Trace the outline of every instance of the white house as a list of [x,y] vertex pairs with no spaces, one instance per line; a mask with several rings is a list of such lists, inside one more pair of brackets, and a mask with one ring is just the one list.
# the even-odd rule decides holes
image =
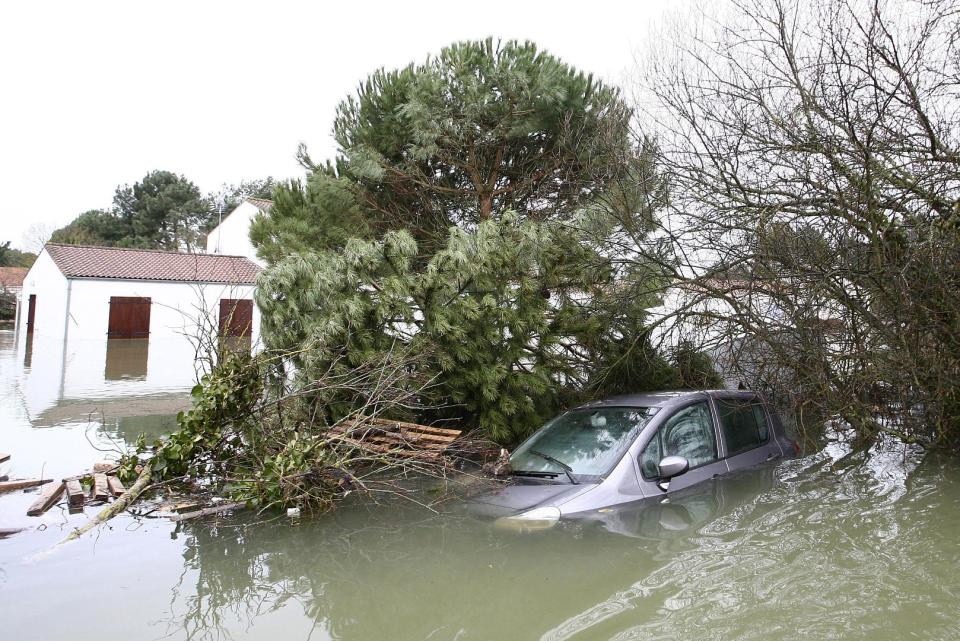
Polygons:
[[227,335],[255,346],[259,339],[260,316],[253,299],[256,278],[261,268],[246,257],[101,247],[46,244],[24,279],[16,337],[25,367],[23,398],[32,415],[70,399],[112,398],[132,394],[153,394],[189,389],[196,380],[196,337],[202,333]]
[[255,217],[261,214],[268,214],[272,206],[272,201],[264,199],[248,198],[226,216],[207,236],[206,250],[208,254],[219,254],[244,256],[262,267],[266,264],[256,255],[256,251],[250,239],[250,227]]

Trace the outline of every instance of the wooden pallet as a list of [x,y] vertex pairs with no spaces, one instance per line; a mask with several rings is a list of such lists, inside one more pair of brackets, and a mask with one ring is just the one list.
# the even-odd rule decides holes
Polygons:
[[362,421],[346,420],[332,428],[331,432],[344,441],[375,452],[410,458],[434,460],[442,456],[455,439],[460,436],[462,431],[376,418]]

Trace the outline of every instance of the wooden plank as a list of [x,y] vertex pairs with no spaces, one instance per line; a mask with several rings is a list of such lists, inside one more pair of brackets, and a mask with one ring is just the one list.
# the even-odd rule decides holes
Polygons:
[[372,443],[357,441],[352,439],[344,438],[344,440],[351,441],[357,447],[379,453],[406,458],[416,458],[424,460],[434,460],[439,456],[439,452],[425,452],[421,450],[409,450]]
[[380,444],[386,447],[401,450],[406,450],[423,449],[413,447],[412,444],[397,439],[393,439],[382,435],[372,435],[364,437],[360,440],[365,443],[369,443]]
[[72,507],[80,507],[84,505],[85,500],[85,496],[82,485],[80,484],[79,480],[72,479],[65,482],[65,487],[68,498],[68,504]]
[[[428,461],[435,461],[452,442],[444,437],[442,441],[421,440],[422,434],[412,434],[399,431],[396,422],[377,421],[378,425],[363,424],[352,420],[343,422],[331,428],[330,432],[342,441],[368,451],[406,458],[412,458]],[[384,428],[393,427],[394,431]],[[405,425],[416,425],[407,423]]]
[[94,500],[103,501],[108,501],[110,494],[108,487],[106,474],[102,473],[96,473],[93,478],[94,482],[91,491],[91,495]]
[[406,422],[377,418],[366,421],[348,420],[342,421],[341,425],[347,425],[352,427],[358,425],[372,425],[386,429],[400,430],[405,429],[415,432],[419,432],[441,436],[449,436],[456,438],[462,434],[461,430],[446,429]]
[[450,436],[443,436],[416,432],[404,429],[400,432],[404,437],[420,441],[427,441],[446,445],[454,441],[456,437]]
[[123,495],[126,491],[126,489],[120,479],[114,476],[109,476],[107,479],[108,486],[110,491],[114,497],[118,497]]
[[462,430],[456,430],[445,428],[440,428],[407,422],[388,420],[389,419],[374,418],[371,422],[378,425],[394,425],[399,427],[417,431],[439,435],[447,435],[455,437],[462,435]]
[[60,500],[65,490],[65,483],[61,482],[53,482],[46,484],[42,487],[41,495],[38,498],[27,510],[27,516],[33,517],[42,515]]
[[8,492],[23,489],[39,486],[48,483],[52,482],[52,479],[23,479],[11,481],[0,482],[0,493]]
[[108,462],[99,462],[94,464],[93,469],[93,473],[110,473],[116,470],[118,466],[116,464]]
[[173,504],[163,504],[158,508],[163,511],[182,513],[196,511],[202,509],[202,504],[197,502],[190,501]]
[[454,441],[454,437],[425,434],[404,428],[399,431],[386,430],[377,426],[363,426],[351,428],[334,428],[333,432],[349,434],[351,437],[363,439],[376,437],[408,445],[412,447],[425,447],[431,449],[442,449]]
[[239,502],[235,503],[227,503],[190,512],[169,516],[170,521],[177,522],[209,515],[231,510],[245,507],[245,503]]
[[447,448],[444,444],[418,442],[396,437],[391,435],[377,434],[373,434],[368,436],[364,436],[361,440],[385,444],[400,448],[429,451],[442,451]]
[[445,449],[448,444],[446,441],[442,442],[423,441],[415,437],[411,438],[404,434],[400,434],[395,432],[383,432],[376,428],[365,431],[358,429],[346,434],[350,437],[362,441],[367,442],[367,441],[395,446],[399,448],[421,449],[432,451]]
[[10,454],[0,452],[0,463],[6,462],[7,461],[11,458]]

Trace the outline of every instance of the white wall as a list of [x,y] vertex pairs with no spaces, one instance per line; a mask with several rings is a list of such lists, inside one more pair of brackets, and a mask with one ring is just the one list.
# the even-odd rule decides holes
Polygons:
[[19,337],[21,344],[25,337],[28,317],[28,303],[30,295],[36,295],[36,308],[34,334],[46,338],[63,337],[65,326],[66,303],[68,282],[44,248],[40,253],[25,277],[21,295],[23,302],[22,312],[18,325]]
[[[253,299],[254,286],[248,285],[202,284],[90,279],[75,279],[72,286],[66,357],[64,363],[62,398],[80,398],[91,395],[118,395],[166,392],[191,387],[197,380],[195,339],[203,327],[215,330],[218,325],[220,299]],[[147,352],[147,372],[145,378],[125,380],[109,380],[104,376],[108,348],[126,347],[114,340],[111,346],[106,339],[109,320],[109,301],[112,296],[150,297],[151,301],[150,330]],[[259,340],[259,309],[253,305],[252,341],[255,346]],[[99,368],[97,377],[90,377],[91,362]]]
[[[37,292],[37,314],[34,334],[28,338],[25,331],[26,315],[24,310],[18,344],[19,356],[25,364],[18,394],[32,418],[61,402],[77,399],[102,399],[189,390],[196,381],[198,367],[194,345],[187,337],[197,335],[200,320],[206,313],[213,328],[217,327],[221,298],[252,299],[255,287],[251,285],[204,284],[93,279],[66,279],[43,251],[24,282],[24,296]],[[150,297],[151,301],[149,340],[117,339],[108,343],[109,301],[112,296]],[[107,376],[108,356],[115,366],[118,358],[136,360],[146,355],[146,375],[120,378]],[[259,343],[260,312],[254,304],[252,338],[254,347]],[[68,288],[70,301],[68,317],[66,304]]]
[[[23,281],[22,304],[17,322],[17,353],[23,364],[25,375],[17,394],[29,413],[55,404],[60,392],[60,384],[64,361],[64,333],[66,326],[66,302],[68,283],[47,252],[42,250]],[[31,294],[36,295],[36,309],[33,335],[27,335],[28,303]]]
[[251,225],[254,218],[260,213],[260,209],[248,202],[243,202],[225,217],[220,224],[208,234],[206,252],[227,255],[245,256],[262,267],[266,264],[256,256],[256,252],[249,235]]
[[[77,337],[106,337],[109,319],[109,302],[111,297],[147,297],[151,299],[150,327],[150,339],[196,334],[198,326],[206,314],[216,328],[218,319],[220,300],[225,298],[242,299],[253,299],[254,285],[205,284],[153,281],[134,281],[98,279],[73,279],[70,306],[70,321],[68,325],[68,340]],[[260,316],[258,308],[254,304],[253,319],[253,343],[258,342]]]

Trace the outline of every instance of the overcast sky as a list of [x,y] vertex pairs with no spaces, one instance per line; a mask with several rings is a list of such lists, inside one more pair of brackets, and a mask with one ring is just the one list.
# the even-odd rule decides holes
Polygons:
[[0,239],[24,247],[33,223],[56,229],[87,209],[109,207],[116,185],[135,182],[153,168],[183,173],[205,192],[242,179],[271,176],[283,178],[303,175],[294,158],[298,142],[306,142],[315,161],[331,156],[335,148],[329,134],[336,105],[377,67],[396,68],[421,59],[452,41],[488,37],[530,39],[572,65],[618,84],[633,63],[634,52],[643,47],[649,28],[671,4],[670,0],[562,2],[495,1],[475,2],[239,2],[123,2],[4,2],[0,8]]

